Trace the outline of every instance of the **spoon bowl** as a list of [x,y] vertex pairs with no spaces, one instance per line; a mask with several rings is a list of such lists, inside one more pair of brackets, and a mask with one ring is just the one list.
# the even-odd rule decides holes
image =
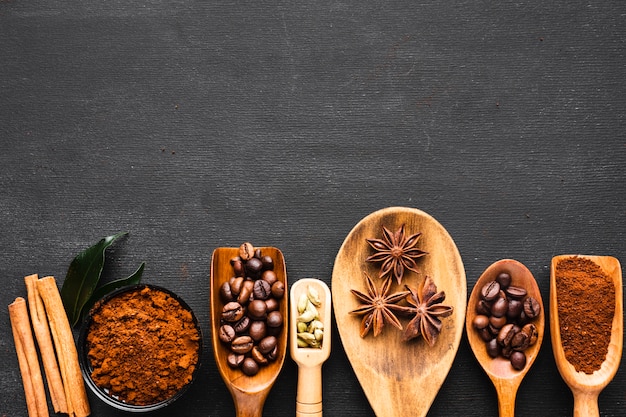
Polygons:
[[[265,366],[262,366],[257,374],[253,376],[247,376],[241,370],[232,368],[228,365],[227,358],[230,352],[228,347],[221,342],[219,336],[222,309],[224,304],[220,298],[220,289],[223,283],[228,281],[233,275],[233,269],[230,263],[231,259],[239,255],[239,249],[223,247],[215,249],[212,256],[211,271],[211,288],[210,292],[212,341],[214,356],[220,374],[233,398],[237,417],[261,417],[265,401],[284,364],[287,344],[288,322],[288,299],[286,291],[279,304],[279,310],[284,318],[282,328],[277,338],[278,349],[276,359]],[[287,288],[287,276],[284,258],[282,253],[279,249],[272,247],[260,247],[262,255],[269,255],[274,261],[274,271],[279,281],[283,282],[285,288]]]
[[[516,395],[520,384],[538,355],[543,339],[545,324],[545,315],[540,291],[532,274],[525,266],[516,260],[508,259],[503,259],[492,264],[484,271],[477,281],[470,296],[467,312],[466,323],[466,330],[470,346],[477,360],[492,382],[497,392],[499,413],[500,417],[514,416]],[[527,295],[535,298],[541,305],[541,312],[532,322],[537,328],[537,341],[523,352],[526,354],[526,363],[523,369],[519,370],[514,369],[509,360],[500,356],[493,358],[487,353],[486,344],[477,331],[473,326],[474,319],[477,315],[476,306],[481,296],[481,290],[484,285],[495,280],[500,272],[508,272],[511,276],[512,280],[510,285],[526,289]]]
[[[425,416],[441,387],[452,365],[462,337],[467,298],[465,270],[456,245],[444,227],[431,216],[417,209],[401,207],[390,207],[375,212],[362,219],[346,237],[336,257],[332,275],[332,293],[334,314],[341,341],[350,363],[373,410],[378,417]],[[372,277],[375,286],[380,287],[383,280],[378,278],[380,264],[365,261],[373,251],[365,239],[381,237],[383,226],[392,231],[398,230],[404,224],[407,235],[422,233],[416,247],[429,253],[417,260],[418,273],[406,270],[401,285],[393,278],[390,294],[405,290],[405,284],[417,289],[427,276],[432,278],[439,291],[445,291],[445,305],[453,307],[452,315],[441,319],[442,329],[433,347],[421,337],[407,341],[402,341],[402,332],[390,324],[385,325],[383,330],[377,337],[371,331],[366,337],[360,337],[360,324],[362,318],[349,313],[361,304],[350,290],[366,291],[365,273]],[[401,318],[402,325],[406,328],[410,319]]]
[[[331,350],[331,293],[327,285],[322,280],[311,278],[305,278],[297,281],[292,285],[290,292],[289,335],[290,355],[298,366],[298,377],[296,401],[296,417],[322,417],[322,365],[329,357]],[[319,319],[323,324],[323,337],[320,347],[298,347],[297,325],[300,314],[298,310],[298,301],[302,294],[307,294],[310,287],[319,295],[319,307],[315,309],[319,312]]]
[[[622,286],[622,275],[620,263],[616,258],[607,256],[567,255],[554,256],[551,263],[550,288],[550,314],[551,336],[553,352],[558,369],[562,377],[573,393],[574,401],[574,417],[599,417],[598,398],[599,394],[613,378],[619,367],[623,346],[623,309]],[[566,358],[562,343],[559,319],[557,286],[556,281],[556,266],[561,260],[573,257],[585,258],[592,261],[598,265],[606,275],[610,277],[615,289],[615,309],[607,355],[600,368],[591,374],[576,371],[575,367]]]

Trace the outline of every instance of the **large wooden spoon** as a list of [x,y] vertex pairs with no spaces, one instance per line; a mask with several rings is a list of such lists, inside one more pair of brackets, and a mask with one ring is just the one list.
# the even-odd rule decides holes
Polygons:
[[[346,354],[372,408],[378,417],[425,416],[452,366],[462,336],[466,304],[466,281],[464,267],[456,245],[444,227],[427,213],[416,209],[400,207],[391,207],[374,212],[360,221],[347,236],[336,257],[332,277],[332,294],[335,317],[340,337]],[[364,338],[360,337],[360,317],[350,314],[361,303],[349,290],[354,289],[366,292],[365,271],[379,288],[382,282],[377,276],[381,265],[365,261],[372,251],[365,238],[381,238],[383,226],[392,231],[398,230],[404,223],[406,235],[422,232],[417,247],[429,253],[416,261],[421,274],[406,270],[401,286],[394,280],[390,293],[405,290],[404,283],[416,289],[426,276],[431,277],[438,289],[446,292],[445,304],[454,307],[453,314],[442,319],[443,329],[432,348],[422,337],[406,342],[402,341],[402,332],[389,324],[385,325],[381,334],[376,337],[371,332]],[[401,320],[405,327],[409,320]]]
[[[574,399],[574,417],[599,417],[598,398],[599,394],[613,378],[619,367],[623,346],[623,309],[622,286],[622,275],[620,263],[616,258],[608,256],[562,255],[552,257],[550,287],[550,317],[552,348],[558,370],[566,383],[571,389]],[[556,266],[560,260],[572,257],[576,256],[586,258],[598,264],[605,274],[611,278],[615,289],[615,311],[612,325],[611,336],[606,357],[599,370],[589,374],[582,372],[577,372],[574,366],[566,359],[561,340],[561,331],[559,323],[558,302],[558,296],[555,276]],[[614,300],[605,300],[606,303],[610,303]]]
[[[545,324],[545,314],[540,291],[532,274],[524,265],[517,261],[509,259],[503,259],[492,264],[482,273],[475,285],[470,297],[467,310],[466,329],[469,343],[476,358],[493,383],[497,392],[499,413],[500,417],[514,417],[516,395],[520,384],[538,355],[543,339]],[[488,355],[485,343],[473,325],[474,319],[477,315],[476,304],[480,300],[481,290],[485,284],[495,280],[500,272],[508,272],[512,278],[511,285],[526,289],[527,295],[535,298],[541,304],[541,313],[533,320],[537,330],[537,341],[524,352],[527,358],[525,367],[521,370],[515,370],[508,359],[501,357],[493,358]]]
[[[297,281],[292,285],[290,292],[289,344],[291,357],[298,365],[298,375],[296,397],[296,417],[321,417],[323,412],[322,399],[322,365],[329,357],[331,350],[331,294],[329,288],[322,280],[311,278],[305,278]],[[309,288],[313,289],[318,296],[319,306],[315,308],[319,316],[318,320],[323,324],[323,338],[320,346],[315,347],[305,346],[298,346],[298,319],[301,315],[298,309],[298,302],[302,294],[308,296]]]
[[[276,360],[261,368],[257,375],[251,376],[244,375],[241,370],[231,368],[226,361],[229,351],[228,347],[221,342],[219,336],[220,321],[223,305],[219,294],[221,285],[233,276],[233,269],[229,261],[239,255],[239,248],[216,248],[213,253],[211,267],[211,289],[210,293],[211,307],[211,319],[212,341],[214,356],[218,369],[233,398],[237,417],[261,417],[265,401],[284,363],[286,353],[288,329],[288,302],[287,291],[285,291],[284,297],[280,302],[280,310],[284,318],[282,329],[278,338],[278,355]],[[274,262],[274,270],[279,281],[283,282],[285,289],[287,288],[287,282],[286,269],[283,254],[279,249],[272,247],[260,247],[262,255],[270,255]]]

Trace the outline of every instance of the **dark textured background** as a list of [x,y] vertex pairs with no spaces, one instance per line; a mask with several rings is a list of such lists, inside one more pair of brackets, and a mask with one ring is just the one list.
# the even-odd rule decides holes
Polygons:
[[[147,262],[143,281],[168,287],[181,295],[197,313],[207,340],[201,376],[182,399],[161,415],[234,416],[232,401],[217,372],[209,345],[209,279],[211,251],[218,246],[236,246],[246,240],[283,249],[291,282],[313,275],[329,283],[335,256],[346,235],[362,217],[382,207],[398,205],[420,208],[442,222],[458,245],[467,271],[468,295],[481,272],[499,258],[514,258],[526,264],[540,284],[544,301],[548,300],[549,264],[553,255],[568,253],[612,255],[624,260],[626,229],[626,4],[622,1],[400,1],[378,2],[344,1],[287,2],[163,1],[0,0],[0,186],[2,306],[25,294],[22,276],[35,272],[63,279],[70,261],[80,250],[121,229],[131,233],[109,250],[104,280],[130,275],[142,260]],[[448,377],[428,416],[473,416],[498,415],[494,387],[474,359],[464,337]],[[536,362],[519,390],[517,416],[571,416],[572,396],[556,370],[548,337]],[[334,350],[324,369],[324,403],[326,416],[373,416],[335,332]],[[0,309],[0,417],[27,415],[6,307]],[[266,403],[264,416],[294,416],[296,366],[289,359]],[[626,415],[626,363],[600,397],[601,416]],[[120,415],[92,398],[93,416]]]

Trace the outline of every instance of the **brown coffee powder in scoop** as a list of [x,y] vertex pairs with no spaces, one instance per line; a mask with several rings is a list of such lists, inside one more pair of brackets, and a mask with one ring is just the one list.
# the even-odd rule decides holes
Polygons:
[[603,271],[599,265],[587,258],[573,257],[560,260],[557,264],[555,277],[558,305],[559,325],[563,349],[566,359],[575,367],[576,371],[591,374],[600,368],[606,357],[611,337],[612,323],[615,311],[615,289],[612,280]]

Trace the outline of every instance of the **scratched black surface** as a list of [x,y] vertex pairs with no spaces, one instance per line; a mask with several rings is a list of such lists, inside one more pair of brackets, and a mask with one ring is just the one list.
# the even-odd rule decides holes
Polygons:
[[[626,215],[626,93],[623,79],[626,68],[626,4],[618,0],[599,2],[563,1],[395,1],[235,2],[213,1],[82,1],[0,0],[0,185],[2,306],[25,294],[22,277],[33,272],[62,279],[73,256],[103,236],[125,229],[131,233],[110,249],[103,280],[120,278],[146,260],[144,281],[165,286],[180,294],[194,309],[209,341],[208,295],[211,251],[218,246],[235,246],[245,240],[284,250],[290,282],[313,275],[329,283],[335,256],[345,236],[362,217],[382,207],[399,205],[424,209],[443,224],[457,243],[467,272],[468,295],[481,272],[499,258],[514,258],[526,264],[539,282],[544,300],[548,299],[549,262],[553,255],[568,253],[612,255],[625,261]],[[451,370],[428,416],[481,416],[498,414],[494,388],[474,359],[464,337]],[[517,394],[517,416],[571,416],[572,396],[556,370],[549,338]],[[334,331],[334,350],[324,369],[324,409],[327,416],[374,416]],[[234,416],[234,407],[206,342],[201,376],[182,399],[158,415]],[[0,417],[27,415],[6,307],[0,311]],[[296,366],[288,360],[265,405],[264,416],[294,416]],[[625,363],[600,398],[601,416],[626,415],[626,368]],[[122,415],[91,398],[94,417]]]

